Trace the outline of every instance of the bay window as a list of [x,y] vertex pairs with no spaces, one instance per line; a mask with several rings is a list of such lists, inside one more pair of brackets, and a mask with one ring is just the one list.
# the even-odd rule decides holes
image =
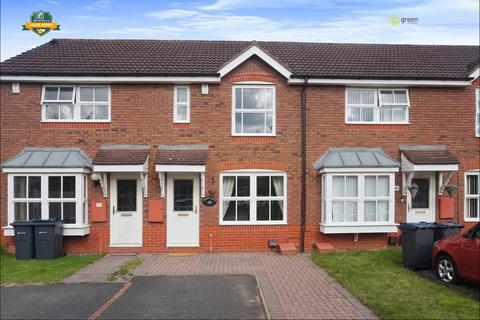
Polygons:
[[[78,230],[86,226],[88,214],[87,197],[87,179],[85,174],[49,174],[24,173],[20,174],[8,174],[8,224],[18,221],[30,221],[36,219],[58,219],[62,221],[65,229]],[[76,235],[74,231],[70,232],[68,231],[63,234],[70,235]]]
[[362,88],[347,88],[346,95],[346,123],[396,123],[403,124],[408,123],[409,104],[408,90],[404,89],[384,89]]
[[480,171],[465,172],[465,212],[464,221],[480,221]]
[[104,86],[70,85],[44,85],[42,92],[42,97],[41,101],[42,107],[42,121],[52,122],[56,121],[63,122],[69,121],[74,122],[106,122],[110,120],[110,86]]
[[259,136],[271,136],[275,135],[275,87],[272,85],[234,85],[232,96],[232,135]]
[[[344,230],[352,230],[352,233],[371,232],[379,232],[380,229],[362,228],[362,226],[369,226],[392,225],[394,222],[394,173],[348,173],[324,173],[322,176],[322,212],[321,225],[324,233],[349,233]],[[353,226],[357,226],[360,228],[349,228]],[[341,228],[341,226],[347,226],[347,228]]]
[[277,172],[230,172],[226,173],[222,173],[220,179],[221,183],[220,204],[220,224],[282,224],[286,223],[286,174]]

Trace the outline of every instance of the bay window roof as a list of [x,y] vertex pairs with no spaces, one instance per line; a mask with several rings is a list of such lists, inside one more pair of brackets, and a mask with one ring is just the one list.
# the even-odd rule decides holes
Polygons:
[[331,148],[317,161],[313,165],[314,168],[321,171],[325,171],[330,169],[341,171],[347,169],[386,168],[384,169],[392,168],[396,169],[400,167],[400,163],[390,157],[380,148]]
[[2,165],[3,170],[7,171],[15,169],[69,169],[92,169],[92,163],[89,157],[79,148],[28,148],[25,148],[17,155],[5,161]]

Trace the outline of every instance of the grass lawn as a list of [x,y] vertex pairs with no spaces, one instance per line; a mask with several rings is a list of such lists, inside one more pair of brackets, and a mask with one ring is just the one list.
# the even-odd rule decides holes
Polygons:
[[67,256],[51,260],[16,260],[14,255],[2,254],[0,256],[0,283],[14,283],[18,284],[23,283],[55,283],[72,274],[76,271],[97,260],[102,256],[100,255],[95,255]]
[[457,291],[426,279],[409,270],[404,269],[401,265],[402,257],[400,248],[373,251],[355,251],[326,254],[312,253],[312,260],[324,269],[354,295],[383,319],[480,319],[480,302]]

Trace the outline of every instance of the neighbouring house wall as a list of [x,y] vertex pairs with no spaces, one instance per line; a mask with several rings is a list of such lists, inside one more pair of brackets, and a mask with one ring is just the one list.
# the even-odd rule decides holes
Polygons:
[[[471,222],[464,223],[464,171],[480,168],[480,139],[475,136],[475,89],[478,82],[467,88],[437,88],[417,87],[409,88],[410,106],[410,125],[361,125],[345,124],[345,87],[333,86],[317,86],[308,88],[307,99],[308,110],[307,139],[307,192],[308,196],[307,211],[308,225],[320,222],[321,210],[321,181],[317,171],[310,165],[317,160],[331,147],[382,147],[390,157],[400,162],[399,145],[417,145],[440,144],[445,145],[460,162],[459,171],[453,174],[451,182],[458,185],[458,191],[454,196],[455,220],[468,226],[476,224]],[[352,235],[326,236],[312,230],[309,234],[306,246],[314,240],[327,239],[339,246],[356,247]],[[398,190],[395,194],[395,221],[398,223],[406,220],[406,201],[401,200],[402,192]],[[376,246],[385,239],[385,235],[360,235],[359,240],[370,242],[372,246]],[[395,184],[402,188],[401,173],[396,173]],[[437,221],[442,221],[439,217],[437,208]]]
[[[41,84],[21,83],[21,94],[11,94],[11,83],[1,83],[1,163],[17,154],[25,147],[81,147],[92,159],[101,144],[149,144],[153,147],[150,154],[148,181],[148,198],[144,198],[143,247],[132,249],[109,249],[109,223],[92,223],[90,235],[82,237],[65,237],[65,247],[68,252],[102,252],[123,251],[166,252],[166,223],[149,223],[147,219],[148,200],[160,199],[159,181],[154,162],[157,144],[206,144],[210,146],[206,168],[206,190],[213,189],[218,201],[219,191],[219,173],[225,170],[240,169],[269,169],[286,171],[288,180],[288,224],[273,226],[219,226],[219,204],[212,207],[200,206],[200,251],[229,251],[266,251],[268,239],[274,238],[281,242],[292,242],[298,245],[300,241],[300,154],[300,110],[301,86],[288,86],[285,79],[257,58],[251,58],[222,79],[221,84],[209,85],[209,95],[201,95],[201,84],[190,84],[191,124],[173,124],[173,84],[111,84],[112,122],[107,124],[71,124],[41,123],[41,111],[40,104]],[[307,228],[305,248],[311,250],[313,241],[323,240],[331,242],[339,249],[364,248],[376,248],[385,246],[386,234],[360,235],[358,242],[353,242],[352,235],[324,235],[319,232],[320,212],[320,178],[312,166],[330,147],[381,147],[394,159],[400,159],[399,144],[444,144],[460,161],[460,171],[452,177],[459,187],[456,197],[456,218],[463,223],[463,171],[479,167],[479,139],[474,137],[475,101],[474,87],[462,88],[410,88],[410,125],[346,125],[344,120],[345,104],[345,88],[341,86],[310,86],[307,95]],[[232,83],[240,81],[263,81],[276,83],[276,137],[231,137]],[[0,178],[0,224],[5,227],[7,221],[7,174],[1,173]],[[396,192],[396,223],[405,220],[405,203],[400,202],[401,192]],[[89,199],[103,200],[100,188],[89,180]],[[1,241],[12,245],[13,237],[4,237],[2,232]],[[397,173],[395,184],[401,186],[401,176]]]

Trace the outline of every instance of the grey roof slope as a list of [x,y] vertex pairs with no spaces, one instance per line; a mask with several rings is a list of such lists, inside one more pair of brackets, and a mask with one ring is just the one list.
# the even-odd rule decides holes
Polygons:
[[208,154],[208,150],[209,146],[201,144],[191,144],[189,145],[159,145],[156,160],[156,164],[163,165],[205,165],[207,160]]
[[466,79],[471,71],[480,64],[480,46],[446,45],[411,45],[283,42],[173,40],[104,40],[82,39],[54,39],[49,42],[5,61],[0,66],[0,73],[6,75],[103,75],[164,76],[168,75],[205,76],[217,75],[220,68],[252,45],[257,45],[293,73],[293,77],[311,77],[357,79],[365,78],[374,79],[432,79],[451,80]]
[[333,168],[369,168],[386,167],[390,168],[395,167],[399,167],[400,163],[386,155],[382,148],[331,148],[317,161],[313,165],[314,169]]
[[2,165],[3,168],[92,168],[92,163],[89,157],[79,148],[24,148],[22,152],[10,159],[5,161]]
[[151,146],[146,144],[113,144],[111,145],[101,145],[94,158],[93,163],[95,165],[141,165],[145,164],[147,160],[150,153]]

